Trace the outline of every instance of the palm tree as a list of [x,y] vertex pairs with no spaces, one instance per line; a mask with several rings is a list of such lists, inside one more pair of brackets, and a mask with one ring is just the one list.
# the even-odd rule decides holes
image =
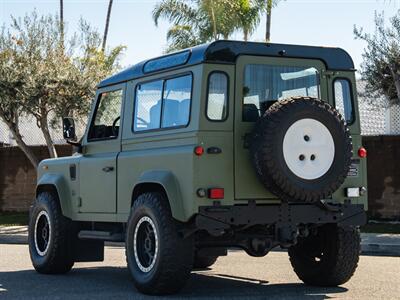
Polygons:
[[109,27],[111,13],[113,2],[113,0],[109,0],[109,2],[107,14],[105,27],[103,39],[102,44],[102,52],[104,52],[105,51],[107,39]]
[[64,5],[63,0],[60,0],[60,39],[62,47],[63,47],[64,43]]
[[273,1],[274,0],[267,0],[266,17],[266,42],[270,42],[271,34],[272,13]]
[[280,0],[261,0],[261,5],[263,1],[264,2],[263,5],[265,6],[266,16],[266,33],[265,38],[266,42],[270,42],[271,38],[271,33],[272,15],[272,9],[277,5]]
[[160,19],[165,19],[173,24],[166,35],[169,42],[168,52],[223,38],[228,38],[231,33],[236,29],[236,25],[230,15],[226,13],[235,1],[223,0],[198,0],[194,1],[182,0],[164,0],[157,4],[153,11],[153,21],[157,27]]
[[259,24],[260,20],[260,16],[264,11],[264,5],[260,5],[260,1],[240,0],[242,1],[236,1],[235,9],[233,11],[233,18],[236,18],[236,29],[243,31],[243,39],[248,42],[249,37],[255,30]]

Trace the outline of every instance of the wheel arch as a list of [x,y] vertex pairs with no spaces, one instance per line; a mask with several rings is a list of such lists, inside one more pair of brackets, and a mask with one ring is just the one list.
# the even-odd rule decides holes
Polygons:
[[40,193],[45,192],[50,192],[56,195],[60,205],[62,214],[66,217],[71,218],[73,213],[69,195],[70,195],[70,191],[68,186],[61,174],[44,174],[39,180],[37,184],[35,196],[37,197]]
[[132,190],[131,205],[132,206],[137,197],[141,194],[147,192],[158,192],[163,193],[168,200],[173,218],[179,221],[186,221],[183,202],[182,197],[178,183],[175,176],[171,171],[161,170],[153,170],[142,173],[139,178]]

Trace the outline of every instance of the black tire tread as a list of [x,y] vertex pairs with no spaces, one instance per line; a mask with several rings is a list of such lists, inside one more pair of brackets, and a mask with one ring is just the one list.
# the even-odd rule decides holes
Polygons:
[[305,249],[301,244],[293,246],[289,249],[289,253],[290,261],[295,272],[302,281],[307,284],[321,286],[337,286],[346,283],[353,275],[358,265],[361,248],[361,241],[359,231],[357,228],[351,227],[344,228],[336,225],[324,225],[328,228],[323,232],[329,240],[330,238],[332,242],[328,247],[330,247],[332,251],[331,253],[321,265],[315,268],[304,261]]
[[[132,207],[129,219],[131,219],[139,207],[145,205],[151,208],[157,217],[161,228],[163,228],[163,231],[159,238],[164,245],[162,257],[163,261],[156,280],[152,283],[148,285],[139,285],[135,282],[137,289],[145,294],[154,295],[163,295],[176,293],[183,287],[189,278],[193,265],[193,244],[191,238],[185,239],[179,236],[178,230],[179,224],[173,219],[168,202],[163,194],[156,192],[148,192],[140,195],[135,201]],[[128,267],[130,263],[128,259],[128,251],[126,246],[126,254]],[[128,242],[128,235],[126,239]]]
[[[53,217],[52,219],[53,223],[53,231],[52,229],[53,238],[51,248],[49,253],[50,255],[45,264],[40,265],[36,264],[34,260],[33,261],[34,268],[40,273],[47,274],[63,274],[68,272],[72,269],[74,262],[71,256],[70,249],[71,236],[70,231],[71,225],[71,221],[62,215],[61,208],[57,196],[50,192],[41,192],[38,196],[35,204],[40,202],[48,206],[49,212]],[[30,242],[34,243],[32,239],[33,237],[35,220],[31,219],[29,228]],[[36,209],[34,204],[33,211]]]
[[217,261],[218,257],[219,256],[205,256],[197,255],[196,253],[194,260],[193,268],[196,269],[204,269],[209,267],[213,265]]

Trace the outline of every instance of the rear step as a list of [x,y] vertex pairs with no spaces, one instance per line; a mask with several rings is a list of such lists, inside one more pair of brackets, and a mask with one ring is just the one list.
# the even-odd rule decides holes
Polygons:
[[119,242],[123,242],[125,241],[123,233],[114,233],[106,231],[99,231],[81,230],[78,235],[79,239],[90,240],[99,240],[106,241]]

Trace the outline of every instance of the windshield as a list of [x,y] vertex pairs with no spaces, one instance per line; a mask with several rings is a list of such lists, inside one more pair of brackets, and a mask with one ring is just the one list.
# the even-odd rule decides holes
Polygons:
[[271,105],[277,101],[296,96],[307,96],[319,98],[319,77],[317,69],[312,67],[279,66],[255,64],[250,64],[245,67],[244,75],[243,98],[243,121],[256,121]]

